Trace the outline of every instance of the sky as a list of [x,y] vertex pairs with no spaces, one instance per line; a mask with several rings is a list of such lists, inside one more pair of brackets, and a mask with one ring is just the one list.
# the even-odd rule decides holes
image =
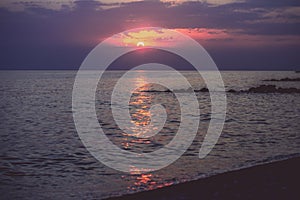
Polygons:
[[[93,0],[78,1],[70,0],[51,1],[33,0],[0,0],[0,69],[78,69],[86,56],[98,43],[111,36],[129,29],[145,27],[161,27],[178,31],[191,37],[201,44],[209,53],[221,70],[300,70],[300,0],[202,0],[198,1],[178,0]],[[136,44],[142,37],[150,37],[148,32],[129,35],[125,40],[125,44]]]

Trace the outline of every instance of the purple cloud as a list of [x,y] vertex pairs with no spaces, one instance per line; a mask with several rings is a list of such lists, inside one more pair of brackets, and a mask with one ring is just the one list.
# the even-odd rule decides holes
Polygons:
[[[78,68],[83,59],[92,48],[104,39],[116,33],[132,28],[147,26],[155,26],[167,28],[180,29],[184,31],[191,30],[194,34],[189,34],[204,45],[215,60],[223,69],[244,67],[249,68],[257,66],[263,69],[275,68],[279,69],[291,69],[300,65],[300,57],[295,53],[300,51],[300,18],[299,14],[300,2],[292,0],[283,1],[277,0],[272,1],[262,0],[248,0],[244,2],[235,2],[216,6],[203,2],[185,2],[174,5],[169,2],[153,1],[145,1],[122,3],[111,3],[95,1],[76,1],[72,6],[66,5],[54,9],[32,3],[19,2],[26,9],[15,11],[6,7],[0,8],[1,28],[0,36],[1,50],[0,68],[43,68]],[[209,34],[207,39],[201,37],[204,33],[195,34],[195,30],[201,30]],[[222,38],[218,38],[223,33],[228,35]],[[217,38],[210,38],[214,34]]]

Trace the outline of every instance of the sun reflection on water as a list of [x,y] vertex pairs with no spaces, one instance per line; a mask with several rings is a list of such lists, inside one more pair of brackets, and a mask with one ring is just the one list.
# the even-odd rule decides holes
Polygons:
[[137,75],[133,81],[135,85],[138,89],[134,92],[130,102],[129,103],[131,117],[131,121],[135,126],[131,127],[131,130],[134,135],[125,133],[123,133],[123,135],[128,137],[124,137],[123,142],[121,143],[124,149],[129,150],[130,150],[132,146],[139,145],[151,144],[151,140],[150,139],[140,138],[138,137],[144,134],[151,129],[156,130],[157,128],[156,127],[148,126],[151,122],[151,114],[149,110],[150,110],[152,99],[153,101],[153,96],[140,91],[149,89],[148,88],[148,83],[143,75],[143,71],[142,70],[138,71],[137,70]]
[[[130,180],[128,181],[133,182],[127,188],[130,192],[135,191],[151,190],[168,186],[175,184],[175,182],[173,181],[167,181],[163,180],[158,176],[152,173],[138,174],[137,175],[135,170],[134,172],[130,173]],[[122,177],[124,180],[126,176],[122,176]]]
[[[130,105],[133,109],[132,110],[132,118],[131,122],[135,124],[137,126],[146,126],[151,123],[150,113],[149,111],[152,99],[151,95],[147,95],[137,91],[134,97],[130,103]],[[147,82],[144,76],[143,75],[143,71],[138,71],[138,75],[134,81],[135,84],[137,88],[141,88],[137,90],[144,90],[148,87]]]
[[[131,122],[138,127],[143,127],[145,131],[150,128],[156,131],[157,127],[148,126],[151,122],[151,115],[150,111],[151,103],[153,103],[154,97],[152,94],[146,93],[140,91],[150,90],[150,87],[146,79],[143,75],[143,70],[137,72],[138,74],[133,81],[137,89],[134,93],[132,97],[129,105],[131,109],[130,113],[132,118]],[[126,188],[131,192],[133,191],[150,190],[167,186],[173,185],[175,181],[167,181],[163,180],[158,176],[156,176],[152,173],[141,173],[141,171],[145,169],[139,169],[133,166],[129,177],[125,176],[122,176],[123,179],[128,178],[130,179],[126,181],[133,182]],[[122,145],[124,149],[129,150],[135,146],[142,146],[152,144],[153,142],[150,138],[146,138],[132,137],[131,135],[127,135],[123,139]],[[133,127],[132,131],[138,136],[144,132],[137,132],[141,129],[134,129]]]

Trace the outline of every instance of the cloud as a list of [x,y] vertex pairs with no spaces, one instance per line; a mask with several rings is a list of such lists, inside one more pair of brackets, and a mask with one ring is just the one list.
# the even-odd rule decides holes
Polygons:
[[[63,66],[78,67],[88,52],[96,45],[104,39],[116,33],[133,28],[149,26],[154,26],[174,29],[184,32],[200,42],[215,55],[221,65],[238,65],[234,54],[253,55],[257,52],[273,58],[269,63],[273,65],[285,63],[289,65],[300,65],[299,56],[295,55],[295,51],[300,49],[299,39],[300,31],[299,1],[289,0],[283,1],[275,0],[271,1],[267,0],[229,1],[219,1],[218,5],[212,5],[213,1],[192,2],[188,1],[177,2],[175,6],[169,1],[128,1],[124,3],[119,3],[108,1],[60,1],[59,9],[50,8],[38,4],[34,1],[17,1],[27,9],[15,11],[2,7],[6,1],[2,1],[0,11],[1,24],[0,41],[2,47],[0,51],[2,57],[0,66],[40,66],[44,65],[51,66]],[[240,65],[254,66],[261,62],[265,64],[269,62],[262,59],[246,59],[238,59]],[[283,51],[277,51],[273,49],[280,49]],[[66,3],[71,2],[72,6]]]
[[[27,9],[29,7],[40,7],[48,9],[57,10],[58,10],[62,9],[66,7],[72,8],[80,1],[76,0],[53,0],[49,1],[37,0],[2,0],[0,3],[0,7],[8,8],[9,9],[14,11],[18,11]],[[107,9],[121,6],[123,4],[134,2],[142,2],[142,1],[146,2],[147,1],[168,3],[168,6],[176,6],[184,3],[191,2],[199,2],[217,6],[218,5],[222,5],[234,3],[239,2],[243,2],[246,0],[190,0],[95,0],[93,1],[89,0],[86,0],[81,2],[87,3],[94,2],[100,4],[102,9]]]
[[248,48],[252,48],[256,47],[257,48],[270,46],[269,47],[283,46],[300,45],[300,35],[258,35],[248,34],[241,30],[227,29],[229,30],[223,29],[217,29],[195,28],[193,29],[174,29],[176,30],[190,36],[202,44],[206,46],[214,47],[231,48],[235,48],[238,44],[238,47]]

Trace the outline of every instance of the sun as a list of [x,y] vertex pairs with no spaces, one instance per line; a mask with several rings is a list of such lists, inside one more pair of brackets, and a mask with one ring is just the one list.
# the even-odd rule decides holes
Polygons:
[[144,47],[145,46],[144,42],[138,42],[137,45],[137,47]]

